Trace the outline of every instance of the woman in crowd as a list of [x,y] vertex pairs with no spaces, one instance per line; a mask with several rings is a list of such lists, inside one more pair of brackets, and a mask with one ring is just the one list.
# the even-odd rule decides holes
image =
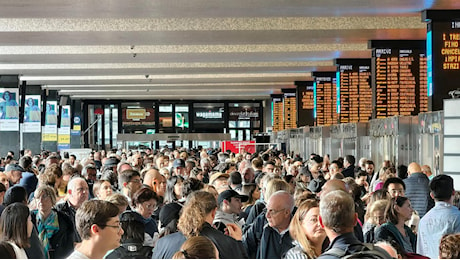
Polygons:
[[44,253],[53,259],[58,259],[65,258],[71,254],[74,248],[73,242],[74,230],[72,221],[64,214],[55,210],[54,207],[56,203],[56,193],[54,189],[48,186],[41,186],[34,192],[34,197],[36,201],[37,209],[32,211],[31,214],[32,223],[36,226],[39,236],[44,248]]
[[367,243],[374,243],[375,241],[374,237],[375,233],[375,229],[381,225],[385,222],[384,213],[385,215],[385,210],[389,202],[390,201],[385,199],[383,200],[378,200],[369,205],[366,214],[366,220],[363,226],[363,230],[364,240]]
[[219,259],[219,253],[213,242],[206,237],[202,236],[195,236],[197,237],[192,237],[186,240],[178,252],[174,254],[173,259]]
[[182,185],[184,180],[183,177],[179,176],[172,176],[167,180],[167,184],[166,189],[164,202],[165,204],[178,201],[182,198],[181,195]]
[[259,187],[254,183],[247,183],[249,184],[244,184],[242,187],[242,194],[244,194],[248,196],[248,201],[244,202],[243,204],[242,211],[246,213],[246,217],[249,213],[252,207],[255,203],[260,197],[261,195]]
[[381,190],[386,180],[393,177],[396,177],[396,170],[394,167],[384,168],[386,167],[382,168],[379,175],[379,179],[375,182],[374,190],[373,191]]
[[109,181],[100,179],[96,181],[93,186],[93,193],[96,198],[101,200],[105,200],[108,196],[112,195],[113,192],[111,184]]
[[7,206],[3,211],[0,218],[0,231],[2,241],[7,241],[13,248],[17,259],[28,259],[27,255],[24,249],[30,247],[29,239],[31,235],[33,227],[28,207],[22,203],[17,202]]
[[285,258],[290,259],[313,259],[318,257],[321,253],[323,243],[326,238],[326,234],[324,230],[318,223],[319,211],[319,204],[317,200],[310,199],[301,203],[291,221],[289,228],[290,235],[294,240],[294,247],[287,252]]
[[[133,199],[132,203],[134,208],[133,210],[138,213],[143,217],[143,221],[145,225],[145,233],[149,235],[153,240],[156,232],[158,234],[158,228],[156,222],[152,217],[152,215],[156,207],[158,202],[158,198],[155,192],[149,188],[144,187],[139,190],[133,195]],[[154,245],[149,243],[151,242],[147,240],[145,245],[149,245],[153,246]]]
[[385,210],[385,218],[386,222],[376,229],[375,234],[375,241],[386,240],[395,240],[405,251],[405,253],[415,253],[416,237],[411,228],[405,225],[405,222],[411,218],[413,211],[410,201],[407,197],[397,197],[391,199]]
[[442,259],[460,259],[460,233],[455,233],[457,234],[452,234],[444,235],[441,239],[439,249],[439,258]]
[[204,175],[203,171],[197,167],[195,167],[191,170],[190,174],[190,178],[191,177],[195,178],[201,181],[203,181]]

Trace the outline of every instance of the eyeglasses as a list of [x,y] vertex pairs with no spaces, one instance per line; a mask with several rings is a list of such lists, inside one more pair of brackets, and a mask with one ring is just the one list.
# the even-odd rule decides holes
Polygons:
[[268,214],[273,215],[275,215],[280,212],[284,211],[285,209],[276,210],[272,209],[268,209],[270,210],[267,210],[267,216]]
[[119,229],[119,230],[123,228],[122,227],[121,222],[118,222],[118,225],[105,225],[107,224],[102,225],[98,225],[98,226],[103,227],[109,227]]
[[128,182],[138,183],[142,183],[142,180],[140,179],[133,179]]

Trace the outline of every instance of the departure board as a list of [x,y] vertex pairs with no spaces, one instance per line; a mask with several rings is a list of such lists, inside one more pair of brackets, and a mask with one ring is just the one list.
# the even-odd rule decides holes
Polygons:
[[313,81],[296,81],[295,84],[297,87],[297,127],[306,126],[314,126],[314,117],[313,113],[314,107],[314,85]]
[[284,120],[284,129],[296,128],[297,126],[297,115],[296,94],[296,89],[282,89],[283,94],[283,98]]
[[[427,49],[427,73],[429,105],[431,111],[443,110],[443,99],[449,99],[452,97],[449,93],[460,89],[460,58],[460,10],[425,10],[422,14],[422,20],[428,22],[426,47]],[[453,96],[459,97],[460,91],[457,91],[458,94]]]
[[337,100],[336,81],[336,72],[312,72],[313,76],[315,77],[314,86],[314,112],[316,123],[315,125],[321,126],[322,125],[330,125],[338,123],[337,118],[337,113],[336,104]]
[[384,118],[397,115],[407,116],[412,115],[416,115],[422,112],[427,112],[428,108],[427,85],[427,69],[425,45],[425,41],[401,41],[371,41],[372,53],[372,75],[376,75],[372,80],[372,86],[374,95],[375,113],[375,118]]
[[372,118],[373,109],[372,102],[371,71],[371,59],[336,59],[337,71],[337,111],[340,123],[367,122]]
[[275,132],[282,130],[284,130],[284,120],[283,99],[283,95],[281,94],[273,94],[271,95],[272,103],[272,115],[273,127],[272,131]]

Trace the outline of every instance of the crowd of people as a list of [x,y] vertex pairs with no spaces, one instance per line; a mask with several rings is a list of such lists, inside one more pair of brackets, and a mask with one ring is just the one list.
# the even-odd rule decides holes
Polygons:
[[377,166],[370,159],[362,158],[358,161],[351,155],[331,160],[328,155],[311,154],[308,159],[271,149],[251,154],[245,151],[237,154],[227,151],[199,147],[195,149],[170,149],[166,147],[160,150],[124,151],[94,151],[83,159],[65,152],[62,157],[56,153],[46,151],[34,156],[30,150],[24,150],[19,157],[12,152],[0,160],[0,258],[67,259],[131,259],[135,258],[172,259],[221,258],[285,259],[388,258],[460,258],[460,211],[457,206],[459,197],[454,188],[454,180],[448,175],[434,175],[428,166],[414,162],[396,167],[388,160]]

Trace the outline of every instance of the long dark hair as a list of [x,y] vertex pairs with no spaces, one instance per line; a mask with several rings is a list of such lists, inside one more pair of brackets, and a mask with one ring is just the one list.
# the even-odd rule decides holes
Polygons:
[[18,202],[9,205],[4,209],[0,218],[1,239],[14,242],[18,247],[22,248],[26,248],[30,247],[30,244],[27,229],[28,225],[27,222],[30,215],[29,208],[25,204]]
[[184,180],[184,178],[180,176],[171,176],[167,181],[166,189],[165,194],[164,202],[165,204],[176,201],[178,200],[175,195],[174,190],[174,186],[179,182],[183,182]]
[[399,222],[398,213],[396,210],[396,206],[402,207],[402,206],[405,202],[409,200],[407,197],[406,197],[398,196],[400,197],[393,198],[391,199],[386,208],[384,216],[386,221],[388,221],[396,225]]

